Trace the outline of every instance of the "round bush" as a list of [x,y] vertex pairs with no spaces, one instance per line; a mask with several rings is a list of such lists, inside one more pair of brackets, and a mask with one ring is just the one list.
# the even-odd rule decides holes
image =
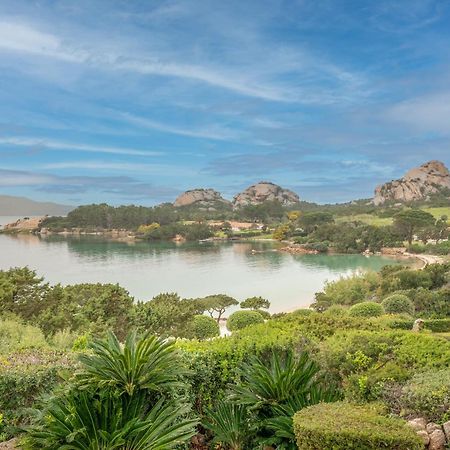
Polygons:
[[382,302],[385,312],[389,314],[401,314],[403,313],[411,315],[414,313],[414,304],[406,295],[402,294],[394,294],[385,298]]
[[303,409],[294,416],[294,430],[299,450],[331,449],[336,450],[354,450],[358,449],[371,450],[387,449],[396,450],[419,450],[424,448],[423,443],[414,430],[401,419],[386,417],[372,407],[339,402],[333,403],[323,403]]
[[382,305],[378,303],[374,302],[367,301],[367,302],[358,303],[351,307],[349,311],[349,316],[360,317],[367,317],[365,318],[374,317],[378,317],[384,314],[384,309]]
[[220,330],[219,325],[216,320],[211,317],[204,315],[195,315],[190,325],[190,331],[193,338],[197,339],[202,340],[215,337],[220,335]]
[[259,312],[255,311],[238,311],[232,314],[231,314],[227,321],[227,329],[230,331],[235,331],[240,330],[251,325],[262,323],[265,321],[262,316]]

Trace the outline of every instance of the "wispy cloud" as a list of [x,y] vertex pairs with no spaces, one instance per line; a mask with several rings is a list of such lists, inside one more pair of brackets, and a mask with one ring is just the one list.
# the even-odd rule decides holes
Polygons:
[[239,132],[219,126],[211,125],[201,129],[193,127],[194,128],[185,128],[164,123],[142,117],[128,113],[118,113],[118,116],[122,118],[123,120],[140,127],[156,130],[167,133],[184,136],[195,138],[203,138],[217,140],[224,140],[224,141],[237,139],[239,136]]
[[72,63],[83,64],[103,69],[128,71],[145,75],[154,75],[167,76],[194,80],[225,89],[244,95],[269,100],[289,102],[293,100],[292,95],[275,86],[262,84],[253,79],[247,80],[241,75],[229,72],[225,73],[204,66],[164,60],[160,56],[143,55],[139,58],[131,58],[123,54],[108,53],[94,48],[80,48],[53,34],[40,31],[28,24],[5,21],[0,21],[0,48],[7,51],[27,53],[33,55],[46,57]]
[[151,174],[155,175],[165,173],[167,178],[175,176],[178,177],[181,175],[186,176],[194,176],[198,174],[197,170],[191,169],[185,166],[181,166],[172,164],[156,164],[132,163],[125,161],[119,161],[115,162],[107,161],[85,160],[73,161],[55,162],[41,165],[36,168],[43,170],[63,170],[78,169],[98,172],[107,171],[117,171],[123,173],[131,172],[136,173]]
[[92,192],[99,194],[103,193],[106,201],[108,194],[113,194],[123,198],[153,200],[171,200],[179,191],[171,187],[163,186],[157,186],[150,183],[142,182],[132,177],[124,176],[63,176],[49,175],[33,172],[3,169],[0,168],[0,187],[32,187],[38,191],[52,193],[57,192],[61,194],[78,194]]
[[158,156],[164,154],[163,152],[155,151],[148,151],[129,148],[113,147],[74,143],[42,138],[26,137],[5,137],[0,139],[0,145],[26,147],[32,151],[55,150],[65,150],[78,152],[101,153],[134,156]]

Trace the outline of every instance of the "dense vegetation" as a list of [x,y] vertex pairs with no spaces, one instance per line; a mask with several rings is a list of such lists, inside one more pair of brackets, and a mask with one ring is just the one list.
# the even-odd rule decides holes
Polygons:
[[[161,294],[147,303],[134,301],[125,290],[116,285],[86,284],[66,287],[49,285],[26,268],[0,272],[0,414],[0,436],[6,438],[25,430],[24,448],[81,448],[120,447],[149,449],[178,448],[206,449],[213,445],[234,449],[255,449],[267,444],[277,449],[324,448],[320,443],[327,442],[338,448],[379,448],[380,442],[390,443],[391,448],[419,448],[416,437],[401,419],[387,418],[387,412],[406,418],[420,416],[441,424],[449,419],[450,314],[448,285],[450,265],[431,265],[420,271],[389,265],[380,272],[358,275],[329,284],[317,296],[314,310],[304,310],[268,317],[263,310],[271,305],[264,298],[252,297],[241,302],[239,325],[230,337],[218,338],[218,320],[230,306],[236,306],[236,300],[222,293],[199,299],[181,299],[177,294]],[[425,331],[418,333],[410,331],[416,317],[425,318]],[[167,336],[190,338],[176,341],[162,341]],[[364,313],[354,313],[356,307]]]
[[[335,282],[326,284],[323,291],[316,294],[315,301],[312,306],[316,311],[324,311],[334,306],[350,307],[360,309],[364,305],[369,308],[374,304],[391,314],[407,314],[424,318],[437,318],[450,317],[450,263],[429,265],[422,270],[415,270],[401,265],[393,266],[386,266],[378,273],[365,273],[349,278],[343,278]],[[381,315],[383,311],[379,309],[377,315]]]
[[[170,203],[149,207],[131,205],[114,207],[106,204],[81,205],[64,217],[48,217],[40,224],[40,229],[46,232],[103,233],[125,232],[141,239],[152,241],[170,240],[183,241],[195,241],[213,238],[221,239],[238,238],[270,237],[302,247],[305,251],[348,253],[378,252],[387,247],[408,247],[409,252],[445,255],[450,253],[449,237],[450,233],[448,198],[443,193],[432,196],[427,202],[417,202],[402,205],[389,203],[377,207],[367,199],[344,204],[322,205],[304,202],[288,207],[283,206],[277,201],[267,201],[260,204],[233,208],[228,204],[219,201],[212,208],[194,204],[189,206],[177,207]],[[229,221],[246,222],[246,228],[232,227]]]

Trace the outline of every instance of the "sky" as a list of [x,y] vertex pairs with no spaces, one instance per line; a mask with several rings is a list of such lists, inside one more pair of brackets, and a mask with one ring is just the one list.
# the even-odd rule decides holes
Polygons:
[[329,203],[372,197],[375,185],[401,176],[410,168],[435,158],[450,164],[450,2],[446,0],[160,0],[0,0],[0,193],[74,205],[98,202],[151,205],[173,200],[181,191],[201,187],[218,189],[227,199],[258,180],[272,181],[297,192],[302,200]]

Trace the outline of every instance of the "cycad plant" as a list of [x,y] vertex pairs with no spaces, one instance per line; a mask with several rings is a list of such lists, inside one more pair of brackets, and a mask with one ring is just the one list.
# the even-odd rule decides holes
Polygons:
[[258,426],[258,433],[263,443],[275,445],[277,449],[297,449],[293,432],[292,418],[295,413],[305,407],[324,401],[335,401],[339,396],[334,389],[324,387],[319,375],[320,367],[311,359],[307,353],[303,353],[297,357],[291,352],[281,355],[273,353],[267,365],[256,357],[242,367],[241,372],[241,383],[232,388],[230,400],[238,404],[246,406],[254,415],[255,422]]
[[205,428],[211,431],[214,437],[212,443],[221,445],[221,448],[225,448],[231,450],[246,450],[251,439],[251,434],[249,426],[249,419],[247,409],[244,405],[238,405],[232,402],[220,401],[214,408],[210,408],[205,411],[205,419],[201,422]]
[[129,335],[123,346],[112,333],[105,341],[97,341],[93,344],[91,353],[80,357],[81,367],[70,386],[64,391],[50,399],[34,425],[28,429],[24,448],[36,449],[97,450],[168,450],[188,441],[194,434],[197,421],[188,417],[189,407],[182,403],[175,404],[167,400],[167,393],[179,387],[177,373],[182,372],[173,344],[148,336],[139,340],[134,333]]

